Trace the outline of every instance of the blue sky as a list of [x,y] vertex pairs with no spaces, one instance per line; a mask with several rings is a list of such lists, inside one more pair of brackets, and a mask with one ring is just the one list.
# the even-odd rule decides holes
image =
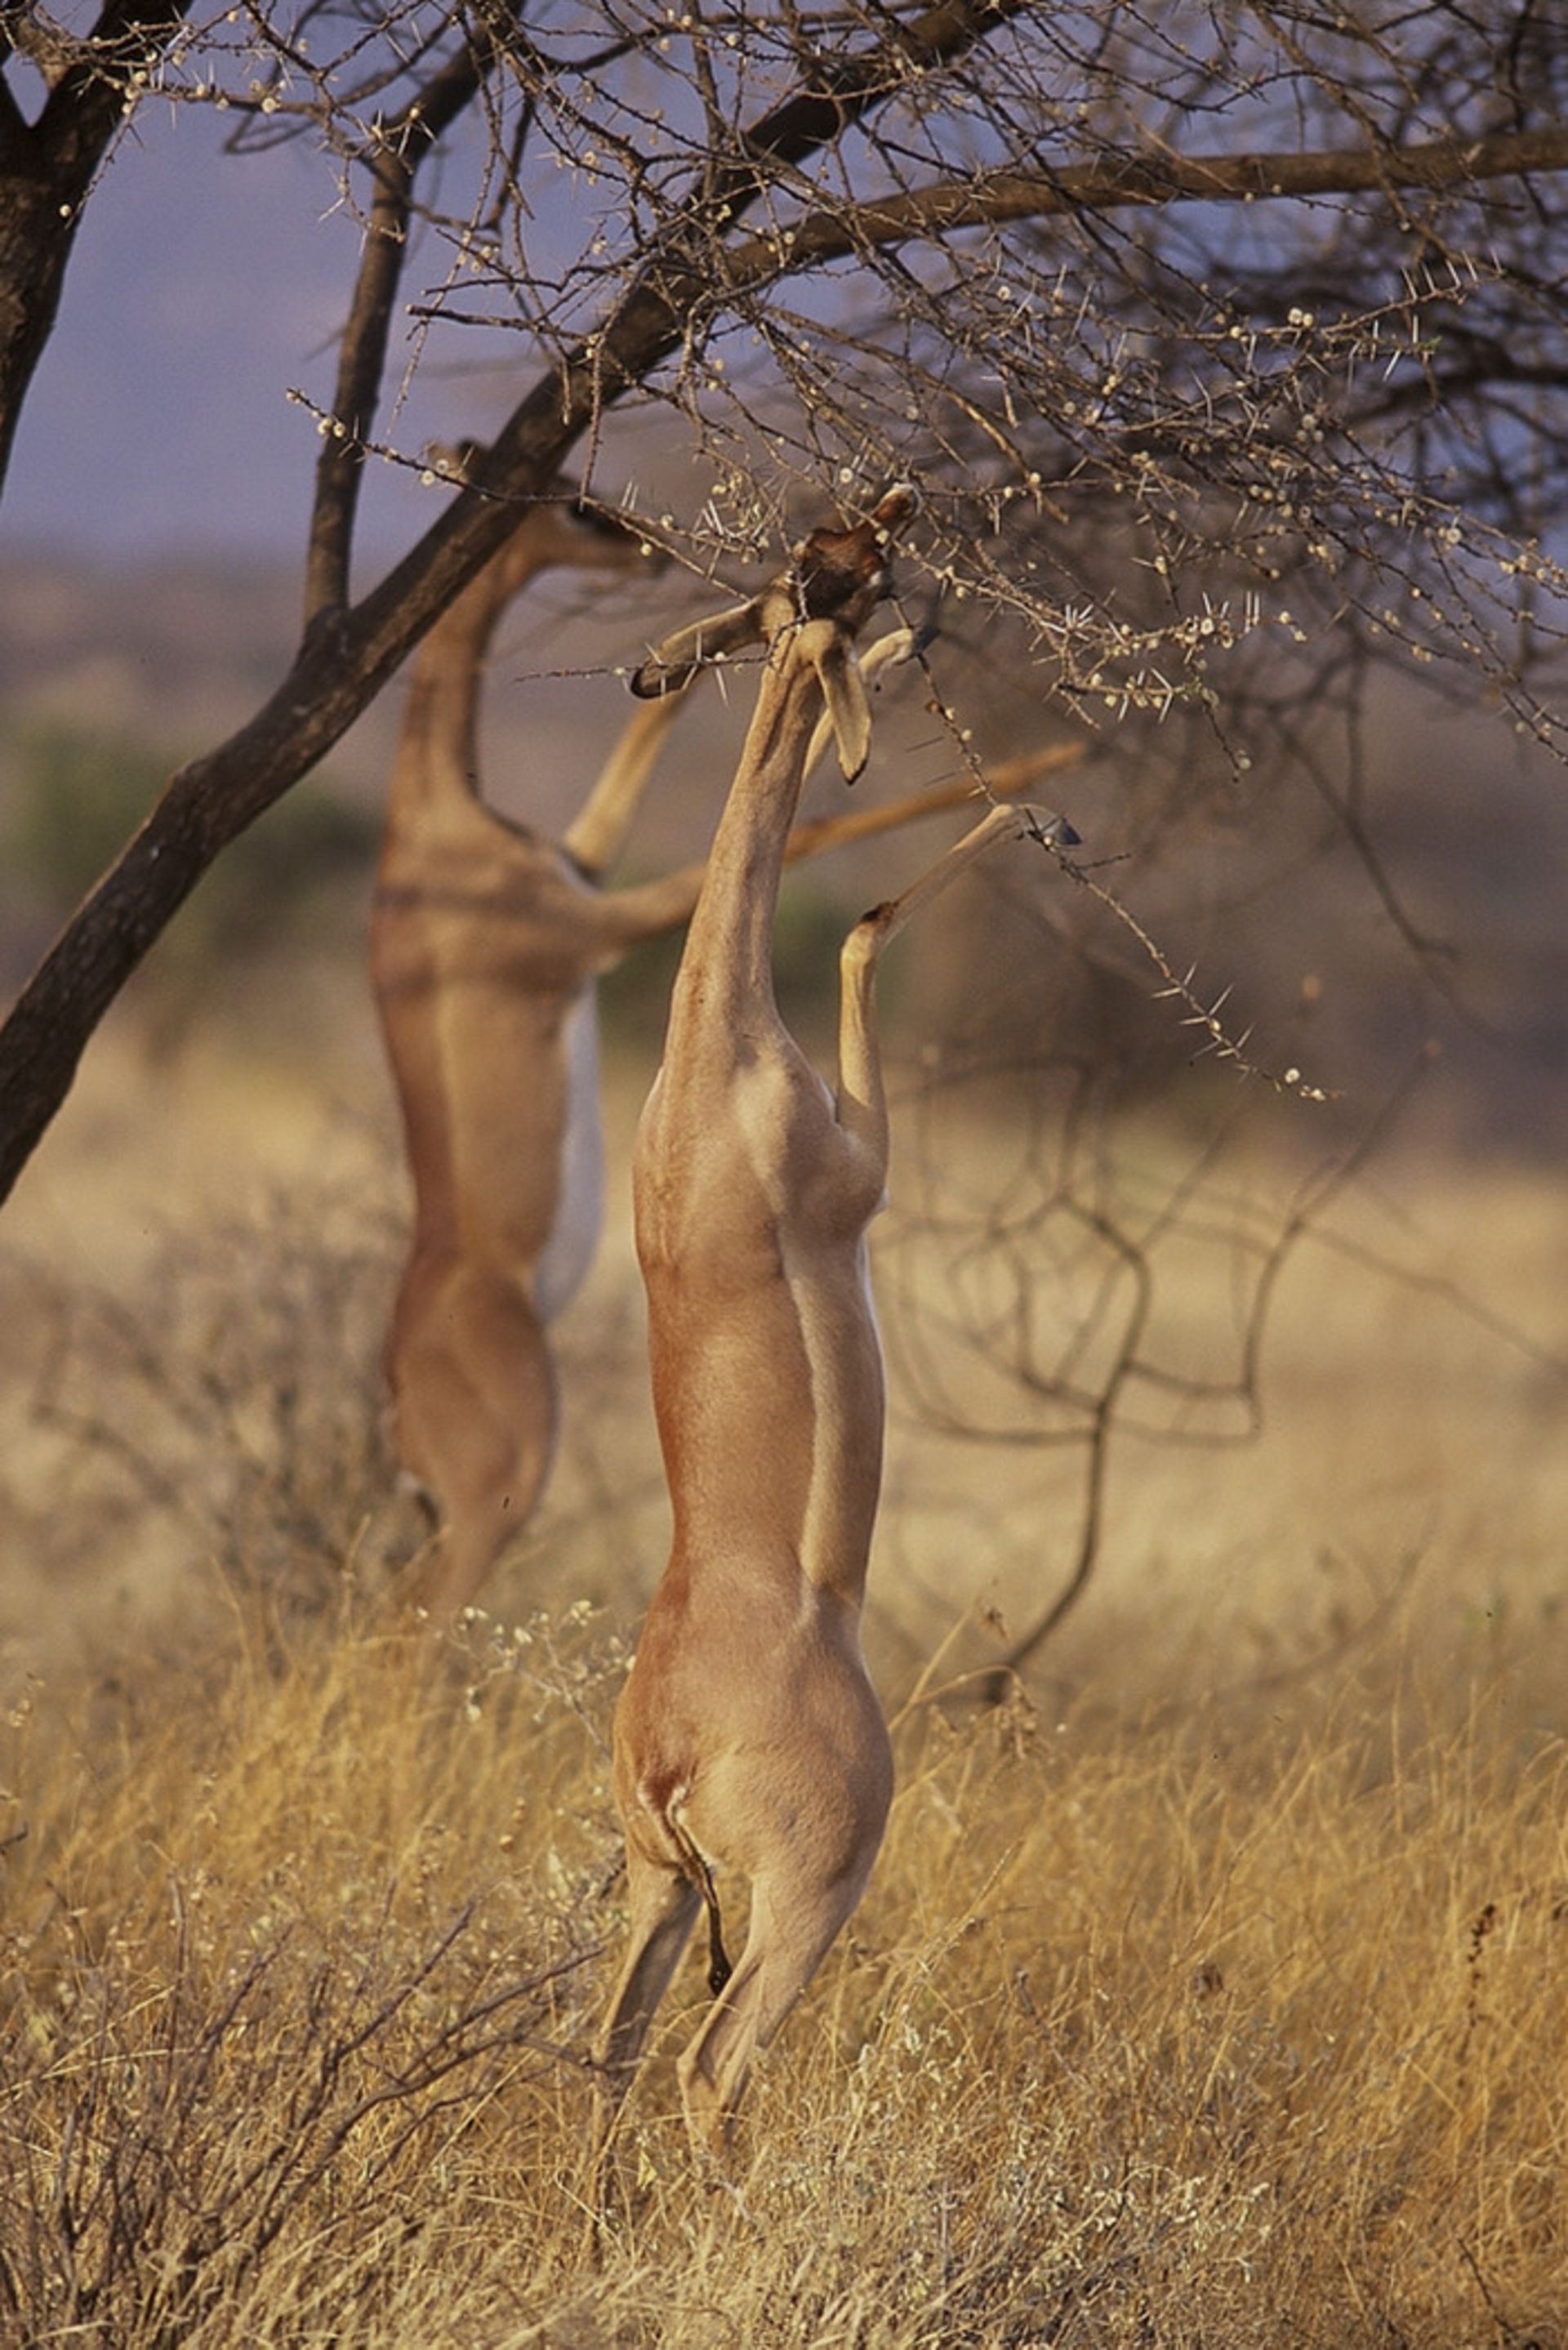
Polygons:
[[[55,551],[123,559],[194,549],[295,557],[303,546],[316,447],[313,419],[286,398],[291,385],[324,400],[330,388],[334,343],[359,246],[357,224],[333,208],[333,189],[318,159],[302,146],[240,158],[218,151],[223,122],[203,109],[147,106],[91,197],[70,267],[57,329],[33,382],[0,511],[0,548],[14,555],[42,542]],[[376,467],[365,521],[364,552],[384,558],[432,517],[429,498],[410,477]],[[399,427],[399,445],[479,419],[416,422]]]

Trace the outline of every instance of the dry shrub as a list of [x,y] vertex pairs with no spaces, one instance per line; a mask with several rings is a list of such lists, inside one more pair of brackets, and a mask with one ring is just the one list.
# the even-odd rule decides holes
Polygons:
[[[12,1318],[0,1338],[0,1409],[8,1402],[26,1435],[0,1460],[0,1543],[9,1518],[18,1527],[7,1629],[74,1617],[90,1643],[103,1636],[108,1601],[146,1625],[174,1620],[182,1638],[193,1610],[244,1617],[248,1635],[287,1645],[303,1627],[374,1615],[431,1530],[426,1513],[400,1484],[386,1424],[384,1336],[407,1234],[405,1204],[389,1196],[386,1160],[358,1152],[352,1176],[296,1180],[217,1218],[174,1217],[119,1287],[0,1250],[0,1280]],[[540,1518],[522,1534],[522,1586],[554,1606],[624,1590],[629,1560],[641,1555],[651,1577],[664,1536],[665,1501],[647,1390],[639,1295],[624,1274],[594,1284],[557,1339],[565,1421],[555,1474]]]
[[[106,1625],[83,1663],[20,1684],[0,1739],[0,2340],[133,2350],[331,2343],[371,2350],[1097,2350],[1153,2344],[1206,2350],[1560,2350],[1568,2334],[1562,2053],[1568,2029],[1561,1481],[1546,1440],[1563,1393],[1553,1361],[1511,1347],[1483,1379],[1476,1350],[1503,1340],[1441,1288],[1403,1278],[1379,1226],[1321,1226],[1270,1331],[1281,1426],[1240,1452],[1140,1447],[1114,1461],[1104,1568],[1025,1696],[976,1707],[975,1628],[906,1653],[897,1805],[869,1894],[755,2080],[727,2180],[691,2162],[671,2067],[703,2004],[699,1957],[679,1981],[617,2137],[595,2234],[589,2048],[624,1929],[606,1743],[623,1648],[585,1612],[475,1619],[422,1674],[367,1630],[349,1565],[369,1561],[380,1486],[377,1349],[396,1244],[362,1192],[181,1244],[180,1261],[114,1311],[65,1285],[76,1332],[41,1382],[56,1480],[37,1569],[78,1575],[86,1610],[119,1539],[167,1559],[155,1647]],[[590,1440],[514,1573],[612,1594],[612,1625],[631,1626],[648,1460],[621,1409],[641,1373],[595,1384],[593,1315],[571,1337]],[[932,1527],[925,1426],[892,1480],[875,1582],[889,1611],[912,1561],[950,1624],[992,1533],[1038,1545],[1051,1493],[961,1439],[951,1520]],[[1522,1249],[1543,1266],[1562,1220],[1554,1194],[1477,1183],[1449,1202],[1504,1337]],[[1188,1224],[1163,1211],[1170,1344],[1201,1365],[1212,1321],[1182,1254],[1245,1253],[1248,1228],[1183,1191]],[[986,1337],[995,1298],[909,1280],[890,1316]]]
[[[566,1652],[543,1624],[466,1661],[476,1677],[462,1686],[393,1647],[356,1646],[280,1678],[244,1663],[216,1690],[201,1665],[93,1692],[89,1731],[34,1703],[11,1713],[4,2101],[8,2147],[0,2221],[0,2298],[28,2341],[65,2335],[129,2345],[311,2338],[371,2319],[424,2267],[462,2263],[473,2199],[446,2190],[576,2145],[565,2103],[586,2111],[579,2058],[605,1881],[618,1865],[578,1692],[603,1683],[604,1659]],[[483,1794],[468,1779],[480,1752],[526,1755],[528,1778],[493,1768]]]
[[623,1654],[594,1624],[475,1620],[438,1670],[356,1639],[273,1670],[124,1667],[118,1689],[49,1693],[10,1722],[7,1899],[1,2296],[19,2339],[113,2343],[649,2345],[1473,2345],[1561,2339],[1568,2218],[1560,2058],[1568,2025],[1563,1742],[1517,1711],[1525,1642],[1468,1682],[1400,1626],[1334,1692],[1270,1693],[1147,1722],[1100,1702],[1056,1725],[1013,1707],[957,1717],[917,1704],[899,1724],[899,1796],[870,1894],[757,2078],[727,2182],[692,2165],[675,2108],[670,2061],[701,2004],[698,1965],[682,1977],[617,2139],[597,2251],[588,2227],[591,2034],[622,1931],[605,1738]]
[[172,1221],[126,1291],[25,1263],[12,1265],[10,1286],[33,1328],[28,1407],[32,1440],[27,1458],[9,1470],[31,1492],[29,1544],[35,1573],[54,1585],[98,1585],[112,1561],[121,1586],[187,1605],[193,1569],[281,1621],[336,1613],[343,1602],[343,1572],[371,1525],[383,1526],[391,1476],[381,1432],[380,1349],[400,1241],[392,1214],[357,1185],[327,1183],[273,1191],[254,1207],[209,1221]]

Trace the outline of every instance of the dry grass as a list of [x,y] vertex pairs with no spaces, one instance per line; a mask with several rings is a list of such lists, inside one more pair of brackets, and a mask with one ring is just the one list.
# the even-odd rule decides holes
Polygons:
[[6,1737],[7,1874],[2,2304],[26,2342],[468,2344],[1486,2344],[1559,2339],[1567,2316],[1562,2051],[1568,2030],[1568,1899],[1562,1742],[1521,1730],[1506,1668],[1460,1698],[1388,1648],[1319,1706],[1243,1705],[1164,1726],[915,1712],[900,1729],[900,1797],[871,1895],[757,2084],[732,2183],[694,2176],[672,2110],[668,2034],[631,2106],[599,2265],[585,2243],[590,2087],[581,2058],[619,1928],[602,1736],[618,1666],[595,1626],[533,1627],[527,1640],[476,1635],[464,1672],[414,1700],[375,1644],[349,1637],[273,1676],[235,1652],[14,1710]]
[[[628,1391],[610,1386],[546,1528],[513,1575],[603,1590],[603,1604],[483,1621],[422,1680],[377,1635],[367,1574],[376,1318],[390,1262],[383,1202],[371,1185],[303,1221],[211,1247],[182,1305],[150,1243],[119,1306],[151,1348],[136,1446],[190,1481],[203,1451],[248,1443],[202,1503],[198,1540],[129,1473],[119,1520],[86,1512],[53,1586],[35,1565],[72,1492],[60,1422],[20,1430],[9,1466],[23,1567],[0,1747],[0,2341],[137,2350],[328,2343],[366,2350],[948,2350],[961,2345],[1461,2350],[1568,2343],[1568,1876],[1561,1472],[1548,1442],[1562,1389],[1437,1288],[1321,1257],[1280,1306],[1268,1431],[1248,1453],[1133,1451],[1116,1471],[1104,1576],[1024,1697],[988,1711],[931,1694],[987,1641],[981,1627],[932,1655],[944,1555],[952,1619],[983,1578],[960,1579],[926,1504],[951,1488],[1004,1556],[1038,1544],[1056,1471],[912,1436],[895,1446],[875,1639],[897,1722],[900,1793],[869,1896],[753,2085],[730,2179],[694,2172],[675,2113],[671,2058],[702,1997],[693,1960],[627,2114],[597,2251],[589,2243],[590,2038],[623,1925],[605,1739],[640,1587],[657,1565]],[[1525,1309],[1560,1212],[1541,1186],[1473,1175],[1426,1201],[1428,1263],[1447,1219],[1483,1253],[1467,1274],[1500,1317]],[[5,1340],[16,1398],[30,1335],[56,1328],[40,1261],[90,1337],[49,1392],[121,1430],[134,1385],[87,1285],[35,1242]],[[165,1567],[156,1608],[99,1608],[133,1543]],[[624,1257],[575,1347],[623,1340]],[[26,1619],[51,1590],[73,1633],[45,1653]],[[888,1604],[906,1568],[925,1591],[903,1616]],[[104,1450],[78,1425],[78,1472]]]

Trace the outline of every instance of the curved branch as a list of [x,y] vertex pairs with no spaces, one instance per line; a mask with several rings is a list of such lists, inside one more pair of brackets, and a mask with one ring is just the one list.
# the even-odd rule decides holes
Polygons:
[[187,0],[161,0],[145,8],[130,0],[112,0],[85,39],[42,29],[27,12],[11,5],[2,12],[7,40],[30,57],[48,84],[48,94],[34,122],[26,122],[9,90],[0,109],[0,484],[4,482],[23,405],[52,328],[87,195],[124,120],[127,84],[134,69],[154,61],[180,27]]
[[812,79],[741,134],[740,145],[746,160],[720,176],[706,192],[709,202],[722,205],[732,217],[766,192],[780,166],[795,163],[836,138],[876,100],[902,86],[908,76],[955,59],[984,36],[1029,7],[1032,0],[941,0],[906,23],[887,16],[888,51],[817,60]]
[[318,462],[306,562],[305,619],[307,629],[348,601],[352,540],[365,453],[380,393],[393,311],[402,275],[416,174],[438,140],[480,89],[498,54],[493,36],[477,31],[468,46],[446,62],[384,128],[375,151],[366,159],[373,190],[359,268],[341,346],[330,422]]
[[[410,551],[356,607],[320,612],[286,679],[257,715],[220,748],[180,772],[114,865],[71,918],[0,1028],[0,1201],[4,1201],[70,1088],[83,1049],[122,986],[219,853],[334,745],[439,615],[512,533],[520,504],[539,494],[606,407],[648,376],[680,344],[692,314],[712,298],[711,245],[692,241],[707,205],[696,200],[674,222],[605,324],[537,380],[494,441],[471,465],[471,481]],[[883,59],[839,64],[758,121],[743,137],[748,154],[794,162],[897,87]],[[898,30],[897,47],[910,71],[952,61],[1028,4],[1026,0],[940,0]],[[753,160],[726,198],[733,215],[762,193],[767,179]]]
[[731,253],[725,283],[729,291],[752,290],[775,277],[871,249],[918,241],[940,241],[966,229],[1064,214],[1191,201],[1245,202],[1412,188],[1441,192],[1499,177],[1568,171],[1568,123],[1527,133],[1437,140],[1403,148],[1376,147],[1205,157],[1141,154],[1035,173],[996,172],[929,186],[904,195],[812,213],[790,228],[754,238]]
[[[332,746],[438,616],[511,534],[519,504],[538,495],[603,410],[661,365],[715,300],[853,252],[1052,212],[1403,187],[1453,188],[1494,176],[1568,168],[1568,127],[1488,139],[1276,156],[1185,158],[1151,154],[1037,174],[992,174],[852,209],[812,213],[792,232],[750,238],[720,261],[710,235],[715,195],[733,220],[765,192],[773,174],[838,135],[911,73],[951,62],[1024,8],[1028,0],[944,0],[898,26],[873,55],[815,62],[803,87],[740,135],[741,155],[674,218],[606,320],[536,380],[449,507],[406,556],[358,606],[333,610],[329,594],[279,691],[232,741],[178,774],[149,819],[67,927],[0,1031],[0,1200],[4,1200],[69,1088],[82,1049],[121,986],[216,855]],[[341,558],[320,556],[316,593]]]
[[1101,1212],[1080,1209],[1080,1219],[1104,1241],[1119,1270],[1132,1276],[1133,1300],[1112,1361],[1099,1388],[1090,1415],[1077,1550],[1066,1580],[1028,1631],[1013,1643],[986,1685],[991,1702],[1001,1702],[1010,1681],[1020,1676],[1085,1592],[1100,1555],[1108,1487],[1110,1446],[1122,1392],[1137,1364],[1138,1353],[1154,1305],[1154,1284],[1147,1253]]

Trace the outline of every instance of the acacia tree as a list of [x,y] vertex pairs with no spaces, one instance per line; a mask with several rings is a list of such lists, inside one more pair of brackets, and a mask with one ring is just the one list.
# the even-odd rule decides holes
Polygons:
[[[1568,57],[1545,5],[1350,0],[1342,9],[1213,0],[938,0],[927,6],[599,0],[247,3],[213,16],[111,5],[85,31],[26,5],[0,9],[0,30],[47,92],[29,114],[20,78],[0,105],[0,421],[9,427],[52,318],[76,219],[115,131],[151,96],[228,109],[237,144],[308,140],[366,230],[321,433],[298,651],[274,695],[232,739],[184,767],[57,941],[0,1030],[0,1198],[42,1137],[107,1006],[211,861],[333,744],[569,457],[590,492],[615,478],[618,420],[639,404],[666,408],[712,468],[701,513],[661,518],[660,535],[698,567],[775,555],[787,508],[810,497],[854,511],[891,473],[918,481],[926,498],[905,571],[965,600],[970,625],[1016,630],[1046,691],[1118,735],[1186,713],[1243,766],[1303,686],[1349,688],[1373,654],[1434,665],[1553,746],[1563,578],[1550,552],[1568,484],[1560,261],[1568,191]],[[422,351],[506,352],[519,396],[488,446],[463,452],[441,515],[383,578],[355,595],[350,571],[359,487],[370,457],[419,462],[381,439],[387,380],[410,322]]]

